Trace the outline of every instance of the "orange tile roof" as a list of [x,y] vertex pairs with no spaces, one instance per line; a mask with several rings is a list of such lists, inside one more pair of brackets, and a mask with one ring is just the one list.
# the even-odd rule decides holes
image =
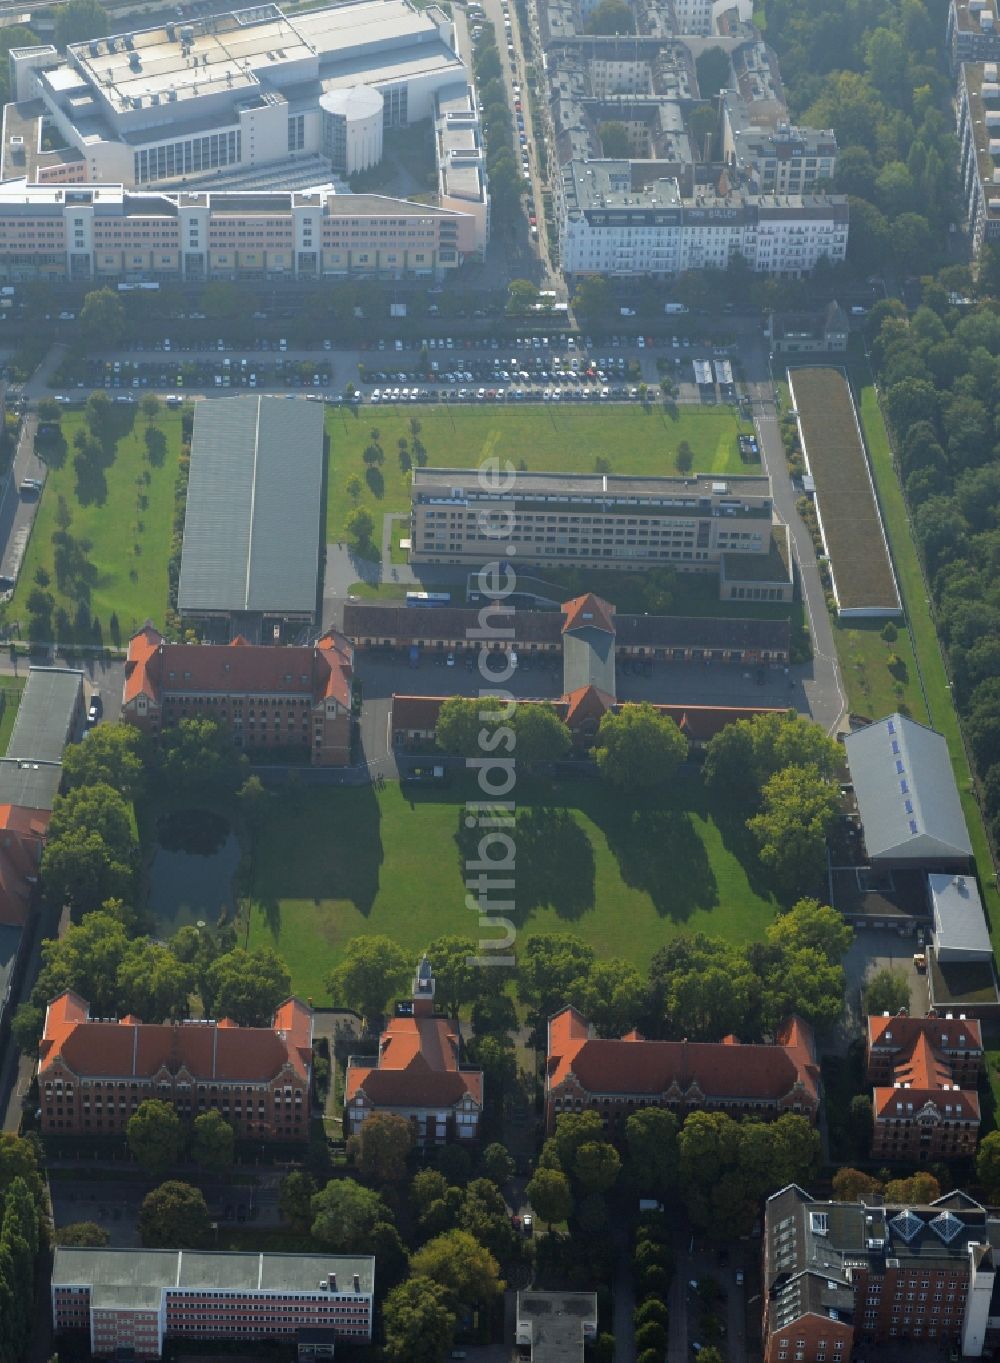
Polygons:
[[[931,1104],[936,1107],[943,1120],[970,1120],[979,1122],[981,1114],[978,1094],[971,1090],[948,1089],[935,1086],[924,1088],[915,1086],[911,1088],[876,1087],[873,1092],[873,1105],[876,1118],[893,1119],[905,1117],[915,1120],[925,1106]],[[945,1111],[949,1105],[952,1109],[950,1113]]]
[[51,815],[49,811],[33,810],[20,805],[2,804],[0,808],[0,908],[0,925],[24,927],[28,920],[46,832]]
[[808,1024],[796,1018],[795,1045],[745,1045],[738,1043],[698,1043],[633,1039],[623,1040],[591,1039],[587,1022],[574,1008],[564,1010],[550,1021],[546,1085],[551,1091],[572,1076],[589,1092],[597,1094],[662,1094],[677,1084],[683,1094],[695,1085],[706,1098],[746,1098],[777,1099],[788,1093],[797,1081],[801,1081],[809,1098],[818,1103],[819,1075]]
[[[876,1048],[883,1058],[888,1051],[891,1058],[893,1085],[875,1085],[873,1102],[876,1116],[886,1118],[906,1117],[915,1118],[926,1104],[933,1103],[944,1119],[979,1120],[980,1113],[978,1095],[974,1090],[957,1088],[954,1069],[945,1051],[952,1049],[963,1056],[980,1057],[982,1048],[981,1027],[978,1019],[898,1016],[871,1015],[867,1018],[869,1049]],[[901,1113],[896,1107],[899,1102],[905,1106]]]
[[934,1016],[922,1017],[899,1014],[887,1016],[870,1014],[867,1018],[868,1041],[870,1047],[887,1048],[895,1052],[906,1050],[912,1047],[919,1036],[927,1036],[933,1045],[971,1053],[982,1048],[982,1029],[979,1019]]
[[238,1027],[229,1020],[148,1025],[131,1016],[115,1021],[91,1021],[87,1001],[67,991],[49,1004],[40,1051],[39,1073],[43,1073],[59,1058],[77,1076],[151,1077],[164,1067],[173,1073],[185,1068],[197,1079],[264,1081],[275,1077],[288,1062],[303,1081],[308,1083],[311,1052],[312,1014],[298,999],[289,1000],[278,1009],[273,1028]]
[[572,729],[592,719],[599,721],[608,710],[615,708],[615,698],[607,693],[592,685],[578,688],[562,698],[566,704],[564,722]]
[[562,633],[585,628],[595,628],[614,635],[616,631],[614,621],[615,609],[613,605],[592,593],[587,593],[562,604],[561,609],[565,618],[562,627]]
[[228,645],[169,643],[149,624],[130,639],[123,697],[125,704],[143,692],[155,701],[165,692],[306,694],[316,701],[332,696],[349,709],[353,654],[351,643],[333,630],[314,647],[296,646],[251,645],[239,635]]
[[349,1066],[346,1079],[345,1101],[350,1101],[360,1090],[375,1106],[454,1105],[468,1092],[480,1104],[483,1096],[483,1072],[460,1069],[460,1046],[457,1023],[444,1017],[410,1017],[393,1017],[381,1036],[378,1060],[373,1066]]

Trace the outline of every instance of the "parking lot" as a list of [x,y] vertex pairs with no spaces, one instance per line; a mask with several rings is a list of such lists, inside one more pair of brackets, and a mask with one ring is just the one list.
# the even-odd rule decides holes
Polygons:
[[[475,649],[454,653],[444,650],[421,650],[418,666],[410,666],[408,649],[380,650],[358,650],[356,657],[356,672],[362,682],[366,702],[399,694],[445,696],[454,694],[472,696],[494,687],[508,690],[517,697],[553,699],[562,694],[563,680],[561,654],[535,658],[522,654],[510,678],[504,676],[505,669],[498,674],[504,679],[492,681],[478,668],[479,650]],[[448,664],[448,657],[454,658],[453,665]]]

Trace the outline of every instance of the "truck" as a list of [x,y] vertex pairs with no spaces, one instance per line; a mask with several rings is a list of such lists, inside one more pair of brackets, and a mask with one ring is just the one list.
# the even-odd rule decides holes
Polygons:
[[677,315],[689,313],[689,309],[686,305],[679,303],[673,303],[667,302],[664,307],[664,310],[667,315]]

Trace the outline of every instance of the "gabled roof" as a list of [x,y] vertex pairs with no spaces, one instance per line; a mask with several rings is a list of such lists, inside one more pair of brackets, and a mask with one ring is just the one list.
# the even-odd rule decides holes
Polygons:
[[777,1100],[790,1092],[797,1083],[802,1083],[804,1100],[818,1102],[819,1071],[812,1045],[811,1029],[799,1018],[786,1034],[790,1039],[789,1044],[745,1045],[730,1040],[725,1043],[646,1041],[635,1032],[620,1040],[591,1038],[588,1023],[577,1010],[567,1007],[550,1020],[546,1084],[549,1092],[572,1078],[591,1094],[663,1094],[676,1085],[682,1095],[694,1090],[704,1098]]
[[379,1054],[375,1065],[350,1064],[346,1073],[345,1103],[360,1093],[375,1106],[453,1106],[468,1094],[481,1106],[483,1098],[483,1072],[460,1069],[460,1041],[456,1022],[440,1016],[422,1017],[393,1017],[380,1038]]
[[615,608],[607,601],[591,593],[587,593],[562,604],[564,619],[562,627],[563,634],[576,630],[587,628],[599,630],[614,636],[616,631],[614,622]]
[[971,858],[972,848],[945,739],[933,730],[897,713],[845,736],[845,747],[869,856],[926,861]]
[[333,696],[344,707],[349,709],[353,651],[347,639],[332,630],[313,646],[250,645],[239,635],[229,645],[167,643],[150,624],[130,639],[123,699],[126,704],[141,693],[158,702],[166,695],[188,693],[306,695],[314,702]]
[[570,692],[563,698],[566,704],[564,719],[569,728],[573,729],[590,720],[599,721],[607,711],[615,707],[615,697],[593,685],[586,685]]
[[948,1050],[978,1058],[982,1055],[981,1028],[977,1020],[912,1017],[903,1014],[892,1017],[868,1017],[869,1052],[892,1052],[892,1083],[875,1086],[873,1100],[876,1117],[917,1119],[922,1113],[937,1120],[980,1120],[979,1096],[973,1089],[959,1089]]
[[49,1004],[39,1054],[39,1074],[44,1074],[58,1059],[79,1077],[152,1077],[164,1068],[174,1074],[185,1068],[195,1079],[262,1082],[274,1078],[288,1063],[303,1082],[308,1082],[312,1039],[312,1011],[295,998],[280,1006],[272,1028],[239,1027],[226,1018],[220,1021],[146,1024],[133,1017],[109,1021],[91,1021],[87,1002],[68,990]]
[[901,1013],[896,1015],[868,1015],[867,1020],[868,1039],[870,1047],[885,1047],[902,1053],[912,1048],[920,1037],[925,1036],[937,1047],[970,1053],[982,1052],[982,1024],[976,1018],[919,1017]]

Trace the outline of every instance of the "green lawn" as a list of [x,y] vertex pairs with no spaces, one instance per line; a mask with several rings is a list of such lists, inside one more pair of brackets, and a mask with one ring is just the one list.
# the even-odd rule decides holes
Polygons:
[[[848,695],[850,713],[878,719],[905,704],[914,719],[925,724],[928,718],[909,635],[901,621],[897,627],[900,633],[891,645],[883,640],[880,632],[884,622],[876,620],[849,625],[832,620],[834,638]],[[905,670],[898,676],[889,673],[888,662],[891,653],[895,653]]]
[[[145,419],[132,407],[116,410],[121,432],[108,465],[82,485],[74,468],[74,435],[85,425],[83,412],[67,412],[61,422],[67,449],[60,467],[50,466],[15,595],[6,609],[6,619],[27,621],[26,601],[34,586],[38,568],[48,571],[57,612],[61,606],[75,621],[78,601],[71,591],[61,592],[55,578],[52,538],[58,528],[58,502],[62,495],[70,515],[69,533],[76,539],[90,541],[87,557],[95,570],[89,593],[89,613],[100,620],[105,642],[111,613],[117,614],[123,638],[149,618],[161,626],[168,607],[168,563],[170,552],[174,489],[181,444],[181,412],[162,410],[155,423],[166,437],[166,454],[160,466],[152,466],[146,458]],[[146,486],[138,482],[147,471],[151,480]]]
[[[566,782],[550,787],[522,779],[515,792],[519,811],[514,922],[517,931],[558,930],[578,932],[601,957],[626,956],[644,969],[657,948],[682,931],[704,931],[738,943],[760,939],[776,908],[765,881],[754,872],[755,860],[740,814],[731,819],[708,804],[698,774],[686,770],[663,797],[634,806],[596,781]],[[385,932],[415,956],[433,937],[450,931],[478,936],[478,919],[465,907],[464,872],[464,798],[475,793],[461,782],[445,790],[417,790],[390,783],[382,790],[313,788],[284,796],[259,844],[249,935],[250,944],[272,943],[290,965],[295,990],[319,1002],[328,999],[323,980],[353,936]]]
[[24,676],[4,676],[0,685],[4,701],[2,714],[0,714],[0,755],[6,753],[26,679]]
[[[488,456],[518,464],[523,460],[529,471],[594,472],[597,458],[607,458],[616,473],[647,475],[675,474],[678,444],[686,440],[693,450],[695,471],[728,474],[759,472],[759,466],[741,464],[736,439],[741,427],[732,408],[679,408],[675,415],[661,406],[616,405],[610,406],[405,406],[328,409],[327,418],[331,454],[327,516],[330,537],[342,536],[344,519],[355,504],[345,490],[350,476],[357,475],[364,487],[358,501],[376,516],[376,536],[380,535],[382,514],[409,510],[409,480],[400,467],[398,440],[404,437],[413,448],[412,419],[420,423],[418,438],[425,448],[428,466],[475,467]],[[361,456],[377,428],[385,462],[368,477]]]
[[870,375],[857,365],[856,382],[861,395],[860,411],[873,466],[879,498],[893,554],[894,563],[913,642],[929,722],[946,738],[984,891],[984,900],[995,952],[1000,946],[1000,900],[993,865],[948,679],[900,483],[893,466],[891,449]]

